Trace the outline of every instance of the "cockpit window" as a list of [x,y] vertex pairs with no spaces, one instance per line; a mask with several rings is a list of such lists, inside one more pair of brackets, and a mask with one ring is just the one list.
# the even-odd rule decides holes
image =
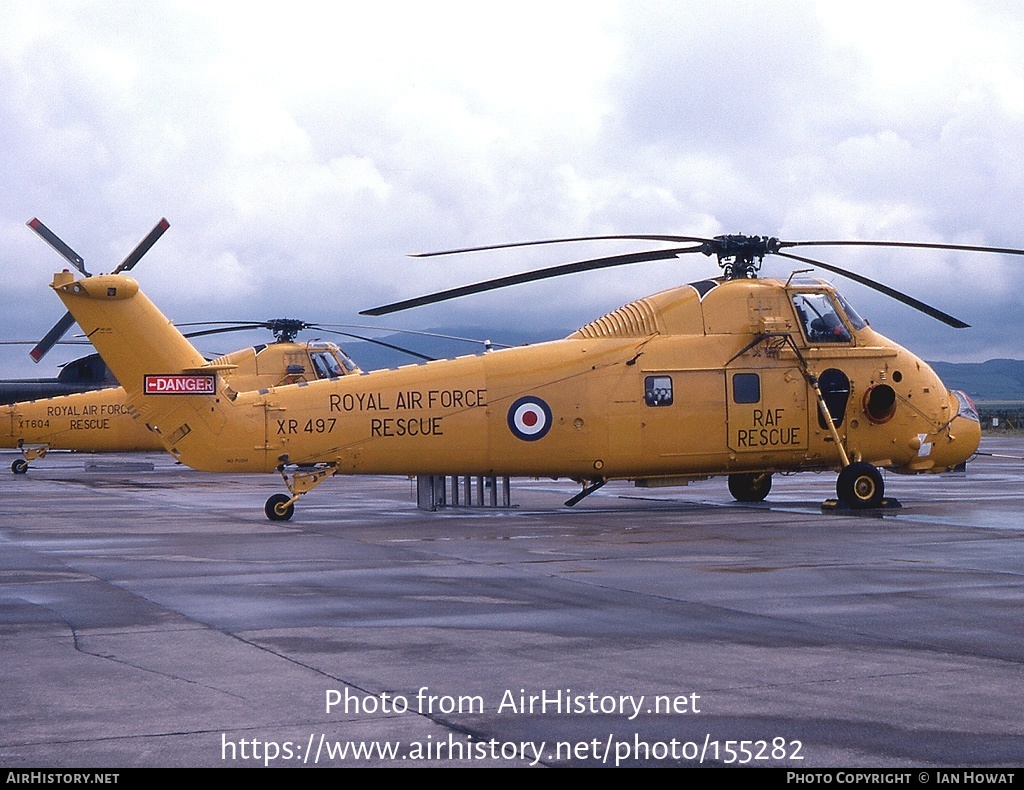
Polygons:
[[808,342],[813,343],[847,343],[851,341],[850,334],[837,313],[831,301],[826,294],[816,293],[798,293],[793,295],[793,303]]
[[334,356],[327,352],[315,352],[310,354],[318,378],[331,378],[343,376],[345,372],[342,367]]
[[862,318],[844,296],[837,291],[835,295],[842,309],[845,313],[848,320],[855,330],[859,330],[864,328],[869,324],[866,320]]
[[356,370],[358,366],[356,364],[347,354],[339,348],[336,351],[335,355],[341,362],[347,372],[350,373]]
[[957,390],[951,391],[958,401],[958,415],[976,422],[980,422],[980,418],[977,410],[973,402],[965,392]]

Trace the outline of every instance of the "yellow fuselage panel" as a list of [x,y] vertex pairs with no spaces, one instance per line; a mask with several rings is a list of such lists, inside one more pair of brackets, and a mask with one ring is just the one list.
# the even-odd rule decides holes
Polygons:
[[0,447],[9,448],[42,445],[50,448],[81,451],[151,451],[164,449],[158,436],[146,428],[145,424],[134,418],[123,389],[117,387],[0,407]]

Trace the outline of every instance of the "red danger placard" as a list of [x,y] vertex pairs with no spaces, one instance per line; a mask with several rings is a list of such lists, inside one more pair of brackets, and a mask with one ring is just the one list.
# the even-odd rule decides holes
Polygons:
[[214,395],[216,388],[216,376],[207,374],[150,374],[144,376],[144,395],[178,395],[182,394],[197,395]]

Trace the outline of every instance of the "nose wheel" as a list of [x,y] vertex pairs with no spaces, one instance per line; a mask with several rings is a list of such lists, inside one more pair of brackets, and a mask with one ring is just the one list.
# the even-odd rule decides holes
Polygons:
[[884,482],[879,470],[871,464],[864,462],[853,462],[842,469],[838,477],[836,487],[837,496],[839,500],[854,509],[878,508],[882,506],[884,494]]
[[29,467],[28,462],[23,459],[16,459],[11,465],[11,471],[15,474],[25,474]]

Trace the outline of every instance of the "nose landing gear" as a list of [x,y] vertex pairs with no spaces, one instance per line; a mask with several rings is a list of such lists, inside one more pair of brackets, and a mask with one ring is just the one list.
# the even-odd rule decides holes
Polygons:
[[884,495],[884,482],[881,474],[877,468],[866,462],[861,461],[851,463],[842,469],[837,480],[836,489],[838,500],[853,509],[878,508],[882,506]]

